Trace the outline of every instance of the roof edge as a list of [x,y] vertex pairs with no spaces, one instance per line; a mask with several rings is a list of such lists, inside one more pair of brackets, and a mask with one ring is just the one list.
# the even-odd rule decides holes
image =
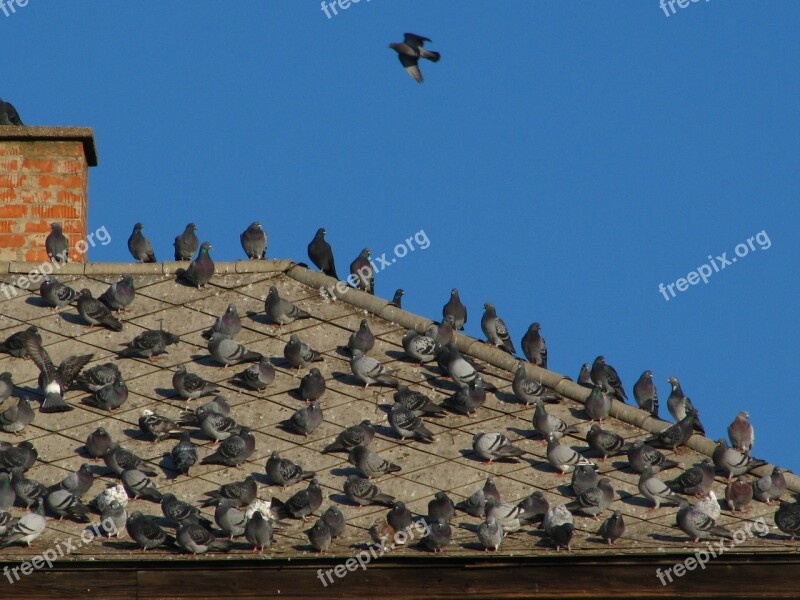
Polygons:
[[84,152],[88,166],[93,167],[98,166],[98,158],[93,128],[87,127],[33,126],[5,126],[0,129],[0,141],[16,140],[25,141],[79,141],[83,144]]

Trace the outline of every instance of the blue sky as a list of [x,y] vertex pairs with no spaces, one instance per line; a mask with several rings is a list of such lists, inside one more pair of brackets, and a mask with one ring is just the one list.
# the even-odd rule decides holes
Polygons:
[[[1,96],[15,104],[26,124],[93,126],[101,162],[90,178],[90,228],[107,227],[113,243],[92,250],[92,261],[130,261],[126,241],[134,222],[142,221],[160,260],[171,258],[173,238],[192,220],[218,261],[242,258],[238,235],[252,220],[261,220],[270,237],[268,256],[306,261],[306,246],[319,226],[325,226],[342,273],[364,245],[391,258],[394,246],[423,229],[431,246],[408,254],[377,276],[377,293],[389,297],[397,287],[405,288],[404,308],[437,319],[452,287],[458,287],[470,311],[467,333],[479,336],[483,302],[493,301],[517,343],[532,320],[540,321],[549,347],[551,369],[576,377],[580,365],[604,353],[629,390],[645,368],[654,371],[665,415],[669,376],[679,376],[712,438],[721,437],[738,410],[749,409],[757,432],[756,455],[797,470],[798,402],[787,392],[796,378],[796,282],[798,177],[800,4],[697,1],[667,17],[655,0],[620,2],[505,1],[501,3],[362,0],[328,20],[316,0],[251,3],[187,2],[153,3],[31,2],[0,22],[5,63]],[[388,45],[408,30],[431,38],[442,61],[421,65],[426,82],[420,86],[405,73]],[[666,301],[659,290],[725,252],[730,261],[737,245],[763,231],[768,250],[756,243],[737,262]]]

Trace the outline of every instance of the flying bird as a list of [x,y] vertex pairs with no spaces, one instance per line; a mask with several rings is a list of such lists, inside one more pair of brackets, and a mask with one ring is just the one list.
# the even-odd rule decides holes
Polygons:
[[423,49],[424,43],[433,41],[428,38],[411,33],[404,33],[404,42],[389,44],[389,47],[395,50],[401,63],[408,73],[419,83],[423,83],[423,78],[418,65],[419,58],[425,58],[433,62],[438,62],[440,59],[440,53]]

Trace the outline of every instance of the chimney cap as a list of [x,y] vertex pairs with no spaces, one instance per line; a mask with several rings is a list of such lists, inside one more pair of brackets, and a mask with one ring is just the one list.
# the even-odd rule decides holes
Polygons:
[[39,141],[43,140],[52,141],[80,141],[83,145],[87,164],[91,167],[97,166],[98,160],[93,129],[88,127],[56,127],[34,126],[1,126],[0,131],[0,141],[16,140],[25,141]]

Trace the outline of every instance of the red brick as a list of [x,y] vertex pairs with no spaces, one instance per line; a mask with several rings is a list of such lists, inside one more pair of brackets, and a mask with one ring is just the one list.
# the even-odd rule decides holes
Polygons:
[[7,172],[17,171],[20,170],[21,161],[16,157],[6,159],[4,160],[0,160],[0,171]]
[[13,233],[15,230],[15,226],[17,223],[17,221],[11,220],[0,220],[0,234],[7,233]]
[[25,235],[9,234],[0,234],[0,248],[16,248],[23,247],[26,243],[27,239]]
[[45,248],[39,249],[29,249],[25,251],[24,260],[27,262],[31,262],[40,263],[49,261],[49,256],[48,258]]
[[85,203],[85,197],[83,193],[76,193],[64,190],[58,190],[56,198],[57,203],[62,204],[79,205]]
[[35,218],[58,219],[74,219],[78,217],[78,213],[75,206],[63,205],[32,205],[31,217]]
[[5,205],[0,205],[0,218],[4,217],[7,218],[15,218],[26,217],[28,214],[28,207],[24,205],[17,204],[13,204],[9,205],[7,204]]
[[61,174],[83,174],[86,167],[85,161],[69,160],[57,160],[55,163],[55,172]]
[[24,155],[22,146],[8,143],[0,143],[0,156],[9,156],[13,155],[20,156]]
[[83,144],[78,141],[68,141],[64,142],[50,141],[37,141],[25,146],[25,155],[32,157],[38,156],[47,157],[65,157],[84,156]]
[[25,203],[51,203],[54,197],[54,193],[49,190],[45,190],[33,189],[35,190],[26,189],[24,190],[20,190],[20,200]]
[[41,175],[36,178],[37,185],[43,188],[50,187],[73,188],[83,188],[85,183],[84,178],[76,175],[63,177],[64,176]]
[[50,233],[50,223],[46,221],[30,221],[25,224],[25,229],[24,229],[26,233]]
[[34,159],[26,158],[23,162],[22,166],[23,170],[41,173],[53,173],[56,168],[56,160],[52,159]]
[[65,234],[76,234],[81,237],[86,231],[86,222],[82,219],[72,219],[68,220],[62,221],[62,229]]
[[15,202],[17,195],[14,189],[5,188],[5,189],[0,188],[0,202]]
[[12,174],[8,175],[0,175],[0,188],[16,188],[24,186],[27,182],[27,176],[18,174]]

